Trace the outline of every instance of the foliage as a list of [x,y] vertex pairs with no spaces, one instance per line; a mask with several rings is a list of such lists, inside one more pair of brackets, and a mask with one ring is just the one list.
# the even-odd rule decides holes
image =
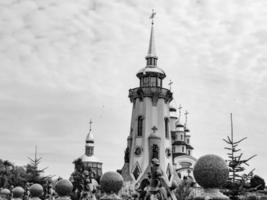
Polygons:
[[177,200],[184,200],[188,199],[190,194],[192,190],[191,183],[184,180],[183,180],[174,191],[175,197],[176,195]]
[[24,186],[27,180],[27,176],[25,168],[23,167],[16,166],[9,161],[7,160],[1,160],[0,158],[0,187],[5,188],[10,188],[13,186]]
[[257,175],[254,175],[250,180],[250,184],[252,188],[256,188],[260,190],[264,190],[265,188],[265,183],[264,179]]
[[204,188],[219,188],[227,181],[229,174],[228,168],[225,161],[220,157],[216,155],[209,154],[204,156],[200,157],[196,163],[193,172],[194,176],[197,183]]
[[248,161],[255,157],[257,155],[254,155],[246,159],[242,159],[243,153],[240,153],[241,149],[238,146],[241,142],[248,138],[245,137],[237,141],[234,140],[232,114],[230,114],[231,124],[231,137],[227,136],[227,138],[222,140],[226,141],[227,147],[224,148],[229,151],[231,152],[227,153],[228,157],[227,163],[228,163],[229,170],[230,172],[229,179],[225,187],[230,190],[229,196],[232,200],[238,199],[238,195],[245,192],[248,185],[249,180],[252,178],[253,174],[253,170],[247,174],[244,173],[245,168],[244,165],[245,165],[249,166]]
[[72,184],[69,180],[63,179],[59,181],[56,184],[55,189],[58,195],[61,196],[69,196],[73,189],[73,185]]
[[102,188],[104,192],[110,194],[110,193],[114,193],[117,194],[119,192],[123,185],[123,179],[121,175],[119,173],[110,171],[103,174],[100,180],[101,190]]

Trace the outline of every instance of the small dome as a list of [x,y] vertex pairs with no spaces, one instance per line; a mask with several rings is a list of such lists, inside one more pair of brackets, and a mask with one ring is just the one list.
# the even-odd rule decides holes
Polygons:
[[137,76],[138,77],[140,77],[148,73],[150,74],[154,74],[153,73],[158,75],[162,78],[165,78],[166,77],[165,73],[161,68],[157,67],[152,67],[146,66],[148,67],[142,68],[142,69],[138,71]]
[[94,139],[93,135],[91,131],[90,130],[86,137],[86,141],[94,141]]
[[185,129],[184,131],[186,132],[190,132],[190,129],[186,128]]
[[176,128],[181,127],[181,128],[185,126],[179,122],[179,119],[175,124],[175,126],[178,127]]

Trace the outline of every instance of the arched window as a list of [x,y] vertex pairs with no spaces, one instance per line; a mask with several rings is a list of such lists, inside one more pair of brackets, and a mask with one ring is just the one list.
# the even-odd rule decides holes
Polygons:
[[165,126],[165,136],[168,140],[169,136],[169,119],[168,118],[164,118]]
[[143,118],[144,117],[140,116],[138,118],[138,123],[137,127],[138,125],[137,130],[137,136],[142,136],[143,130]]

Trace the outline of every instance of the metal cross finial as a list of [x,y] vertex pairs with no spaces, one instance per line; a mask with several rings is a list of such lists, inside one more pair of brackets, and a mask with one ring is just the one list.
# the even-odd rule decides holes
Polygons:
[[179,110],[179,123],[181,119],[181,110],[182,108],[181,103],[178,108]]
[[171,79],[168,84],[170,87],[170,91],[171,89],[171,85],[172,87],[173,81]]
[[90,129],[89,130],[91,131],[93,121],[92,123],[92,120],[89,121]]
[[153,21],[151,22],[153,26],[154,23],[154,18],[156,14],[157,13],[153,10],[155,9],[152,9],[152,13],[150,17],[151,20]]
[[153,133],[154,133],[159,129],[155,126],[152,127]]
[[187,111],[183,114],[185,114],[185,124],[186,126],[187,122],[189,112]]

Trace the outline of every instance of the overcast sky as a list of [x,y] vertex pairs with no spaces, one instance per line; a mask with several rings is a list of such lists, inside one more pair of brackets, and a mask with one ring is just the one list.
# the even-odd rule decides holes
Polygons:
[[209,153],[217,154],[226,158],[225,143],[221,140],[230,134],[229,112],[233,112],[235,138],[249,137],[241,144],[245,157],[255,154],[259,155],[250,162],[250,169],[256,168],[256,173],[267,179],[267,154],[266,150],[267,116],[267,0],[261,0],[159,0],[155,1],[133,0],[122,1],[118,0],[44,0],[0,0],[0,147],[0,158],[9,160],[22,166],[28,162],[27,156],[33,156],[35,144],[43,158],[41,166],[48,167],[47,174],[57,175],[68,178],[73,169],[72,161],[84,153],[84,141],[89,128],[88,121],[92,119],[96,145],[95,154],[104,164],[104,171],[122,168],[124,150],[130,129],[130,120],[132,106],[128,98],[128,89],[138,87],[137,71],[145,66],[145,56],[147,51],[150,28],[149,16],[153,7],[156,11],[155,27],[156,47],[159,58],[158,65],[166,71],[165,88],[170,79],[174,82],[172,88],[176,107],[180,104],[189,111],[188,123],[192,137],[192,144],[195,149],[193,153],[196,157]]

